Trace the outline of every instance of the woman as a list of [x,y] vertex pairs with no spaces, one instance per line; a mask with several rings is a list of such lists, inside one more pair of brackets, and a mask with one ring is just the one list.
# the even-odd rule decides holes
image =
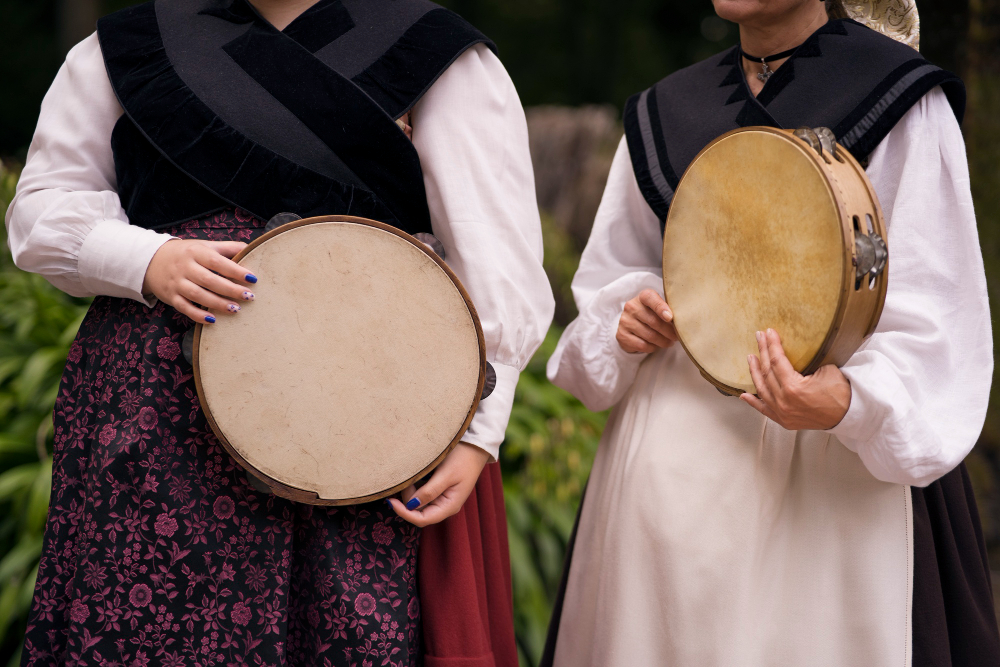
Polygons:
[[[168,0],[134,7],[101,20],[96,33],[71,51],[43,104],[38,127],[7,221],[14,260],[72,295],[97,297],[71,349],[55,412],[54,483],[44,545],[23,655],[24,665],[100,664],[409,665],[516,665],[505,522],[496,460],[520,371],[544,336],[554,307],[541,264],[541,239],[523,110],[490,41],[456,15],[423,0]],[[230,259],[283,210],[302,215],[351,214],[380,220],[409,232],[434,232],[477,307],[498,385],[482,404],[464,438],[422,486],[386,502],[340,508],[304,506],[259,492],[215,439],[201,411],[180,342],[193,323],[237,316],[252,301],[255,279]]]
[[[563,335],[548,368],[550,378],[597,411],[615,405],[601,443],[583,504],[561,599],[550,630],[547,661],[559,666],[606,665],[987,665],[1000,661],[1000,649],[983,538],[963,459],[975,443],[985,416],[993,363],[986,289],[959,125],[965,92],[957,78],[925,62],[915,50],[843,16],[844,7],[810,0],[714,0],[717,15],[740,25],[740,45],[674,74],[628,101],[625,131],[573,288],[580,314]],[[748,359],[757,394],[729,399],[704,380],[679,344],[662,291],[661,232],[679,176],[702,147],[728,130],[751,125],[828,127],[867,169],[886,215],[891,256],[888,296],[878,328],[843,368],[827,366],[807,378],[795,373],[781,349],[779,331],[758,333],[759,355]],[[874,15],[854,14],[873,26],[915,43],[916,10],[911,3],[873,3]]]

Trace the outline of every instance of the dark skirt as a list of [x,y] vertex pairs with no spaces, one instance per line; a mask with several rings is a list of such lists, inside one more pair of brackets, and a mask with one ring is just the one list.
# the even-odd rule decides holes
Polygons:
[[[420,615],[416,576],[419,530],[395,515],[383,502],[335,509],[301,505],[255,490],[209,429],[197,397],[190,367],[181,353],[181,340],[193,323],[160,302],[152,309],[131,300],[97,297],[71,347],[54,414],[55,438],[52,496],[22,662],[26,665],[325,665],[414,665],[420,660]],[[264,231],[262,222],[239,210],[229,210],[167,230],[179,238],[250,241]]]
[[[966,467],[963,462],[954,470],[925,488],[911,487],[914,525],[914,568],[912,622],[912,667],[994,667],[1000,664],[1000,634],[995,613],[988,559],[977,507]],[[575,525],[569,542],[562,576],[555,603],[540,667],[550,667],[554,661],[556,644],[577,530]]]

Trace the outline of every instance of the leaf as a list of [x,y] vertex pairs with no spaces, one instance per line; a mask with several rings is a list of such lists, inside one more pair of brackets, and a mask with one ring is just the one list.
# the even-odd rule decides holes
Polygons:
[[[16,495],[27,491],[31,486],[39,473],[40,464],[33,463],[19,466],[0,474],[0,502],[7,501]],[[4,449],[0,441],[0,452]]]
[[42,543],[42,535],[33,535],[27,534],[22,537],[15,547],[8,552],[0,562],[0,583],[6,583],[12,576],[26,572],[31,565],[38,562],[41,553]]

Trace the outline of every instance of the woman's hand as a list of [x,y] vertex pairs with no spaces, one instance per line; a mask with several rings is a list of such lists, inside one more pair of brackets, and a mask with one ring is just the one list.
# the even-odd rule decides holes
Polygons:
[[678,339],[672,320],[672,312],[666,302],[653,289],[646,289],[625,304],[616,334],[616,338],[621,348],[630,353],[651,353],[660,348],[668,348]]
[[395,498],[386,500],[398,515],[416,526],[423,527],[440,522],[458,513],[471,493],[490,457],[488,453],[476,446],[461,441],[434,471],[427,483],[418,489],[412,485],[402,492],[403,501]]
[[161,301],[171,306],[197,323],[214,323],[216,317],[197,306],[201,306],[221,312],[236,313],[241,309],[237,302],[254,300],[254,295],[246,286],[256,282],[257,278],[231,259],[247,245],[241,242],[218,242],[171,239],[159,248],[148,265],[143,283],[143,295],[153,294]]
[[826,430],[839,424],[849,409],[852,392],[850,382],[835,365],[824,365],[810,376],[803,376],[794,369],[783,350],[779,335],[769,328],[766,333],[756,332],[760,358],[750,355],[748,359],[752,379],[757,390],[757,397],[745,392],[740,398],[769,418],[788,430]]

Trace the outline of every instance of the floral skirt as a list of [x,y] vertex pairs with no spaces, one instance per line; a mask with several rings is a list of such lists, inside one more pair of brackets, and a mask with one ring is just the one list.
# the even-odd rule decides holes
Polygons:
[[[71,347],[54,412],[55,444],[52,493],[42,555],[23,653],[23,665],[165,666],[306,665],[342,666],[413,665],[420,659],[420,612],[415,575],[419,530],[396,516],[383,502],[331,509],[298,504],[253,489],[241,468],[217,442],[200,407],[189,363],[181,355],[181,340],[193,323],[162,302],[151,309],[132,300],[97,297]],[[235,208],[167,230],[178,238],[249,241],[262,233],[264,223]]]

